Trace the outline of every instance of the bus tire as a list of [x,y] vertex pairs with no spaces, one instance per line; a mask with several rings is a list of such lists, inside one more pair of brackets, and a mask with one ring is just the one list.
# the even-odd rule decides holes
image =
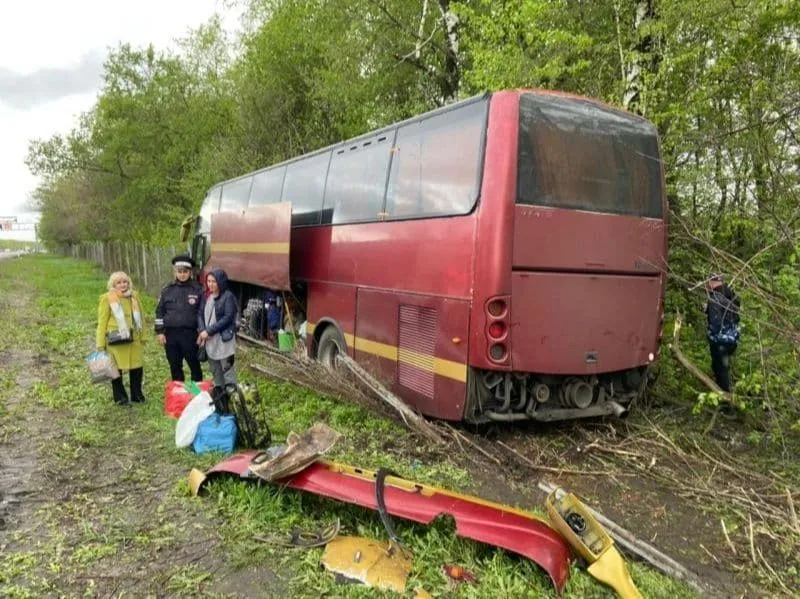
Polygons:
[[346,354],[346,348],[342,345],[341,337],[335,326],[331,325],[324,330],[319,339],[317,354],[317,359],[327,368],[331,370],[337,370],[337,363],[336,359],[339,354]]

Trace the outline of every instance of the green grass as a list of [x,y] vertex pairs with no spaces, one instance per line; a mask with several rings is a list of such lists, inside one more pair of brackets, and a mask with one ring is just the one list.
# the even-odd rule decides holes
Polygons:
[[[190,498],[185,477],[191,467],[208,468],[219,460],[220,455],[198,455],[174,448],[174,420],[163,417],[163,388],[169,372],[163,351],[150,334],[155,299],[142,294],[150,339],[145,348],[145,405],[122,411],[112,406],[109,387],[89,384],[84,357],[93,349],[98,297],[105,289],[106,275],[88,263],[50,256],[28,256],[0,264],[0,298],[26,284],[35,293],[34,309],[25,311],[25,327],[6,310],[0,311],[0,350],[24,349],[50,358],[49,377],[29,387],[27,394],[57,418],[63,433],[48,441],[53,461],[78,476],[85,471],[86,491],[63,503],[46,505],[39,513],[51,527],[51,536],[35,551],[10,552],[0,557],[0,594],[23,597],[23,588],[15,586],[23,578],[39,593],[46,593],[50,578],[40,579],[45,571],[54,576],[113,560],[131,565],[177,550],[193,510],[212,511],[213,535],[221,535],[225,559],[237,569],[270,563],[289,579],[289,596],[388,597],[357,585],[341,585],[318,566],[322,550],[289,550],[256,540],[255,536],[286,535],[295,527],[310,529],[340,519],[343,533],[385,539],[387,535],[376,513],[288,489],[229,480],[212,482],[203,498]],[[412,450],[417,444],[400,424],[376,416],[361,407],[322,396],[294,385],[275,383],[247,372],[246,359],[238,360],[240,379],[256,382],[275,442],[282,442],[290,431],[299,432],[321,420],[344,435],[329,457],[369,469],[388,466],[407,478],[463,492],[473,484],[469,472],[456,462]],[[395,527],[415,558],[408,589],[424,588],[436,596],[481,597],[532,597],[555,596],[547,576],[530,561],[456,536],[452,522],[443,519],[428,527],[396,519]],[[101,451],[109,455],[143,438],[157,462],[177,472],[168,482],[163,502],[134,522],[120,519],[102,482],[95,480],[85,460]],[[214,574],[197,564],[169,570],[158,583],[173,595],[198,595],[213,580]],[[646,597],[691,597],[687,588],[642,566],[632,565],[633,577]],[[133,463],[114,472],[116,483],[146,492],[161,483],[164,475],[148,463]],[[610,597],[614,594],[574,566],[565,597]],[[480,584],[451,587],[440,570],[445,563],[456,563],[476,574]],[[13,388],[15,371],[0,372],[0,390],[4,398]],[[62,522],[83,522],[71,532],[73,544],[66,543],[58,528]],[[0,401],[0,427],[9,425],[9,414]],[[175,512],[185,512],[188,517],[176,522]],[[94,582],[85,588],[91,593]]]

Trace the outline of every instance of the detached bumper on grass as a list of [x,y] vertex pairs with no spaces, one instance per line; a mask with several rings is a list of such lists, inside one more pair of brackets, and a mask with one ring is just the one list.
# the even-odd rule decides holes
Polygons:
[[[389,514],[424,524],[431,524],[438,516],[449,515],[456,521],[456,532],[459,536],[502,548],[530,559],[546,571],[558,591],[562,590],[568,577],[571,559],[570,548],[562,537],[544,521],[530,513],[473,496],[456,493],[392,476],[386,476],[383,496],[386,510]],[[376,472],[334,462],[319,460],[297,473],[279,480],[274,483],[378,511]],[[260,453],[256,451],[247,451],[235,455],[223,461],[204,473],[194,469],[190,475],[190,485],[194,494],[198,494],[206,481],[216,476],[233,475],[249,481],[261,480],[249,469],[253,460]]]

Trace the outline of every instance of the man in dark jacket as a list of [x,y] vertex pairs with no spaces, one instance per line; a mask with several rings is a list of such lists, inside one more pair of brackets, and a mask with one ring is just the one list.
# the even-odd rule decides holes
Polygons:
[[162,289],[156,310],[155,329],[160,344],[164,346],[170,367],[172,380],[184,381],[183,360],[185,359],[190,368],[193,381],[202,381],[202,370],[198,357],[198,349],[196,344],[197,330],[197,316],[203,293],[202,286],[191,277],[195,264],[191,257],[182,255],[172,259],[175,280]]
[[730,370],[729,357],[735,352],[738,345],[740,332],[739,325],[739,313],[740,303],[739,299],[731,288],[725,284],[721,275],[712,275],[706,282],[706,287],[708,298],[705,309],[708,323],[707,334],[709,344],[714,375],[717,382],[721,389],[727,392],[731,392]]

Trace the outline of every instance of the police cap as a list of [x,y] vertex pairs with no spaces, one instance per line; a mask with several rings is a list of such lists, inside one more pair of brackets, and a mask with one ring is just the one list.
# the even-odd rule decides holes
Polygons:
[[187,268],[192,269],[196,266],[194,260],[190,256],[186,255],[181,255],[173,257],[172,262],[173,266],[177,268]]

